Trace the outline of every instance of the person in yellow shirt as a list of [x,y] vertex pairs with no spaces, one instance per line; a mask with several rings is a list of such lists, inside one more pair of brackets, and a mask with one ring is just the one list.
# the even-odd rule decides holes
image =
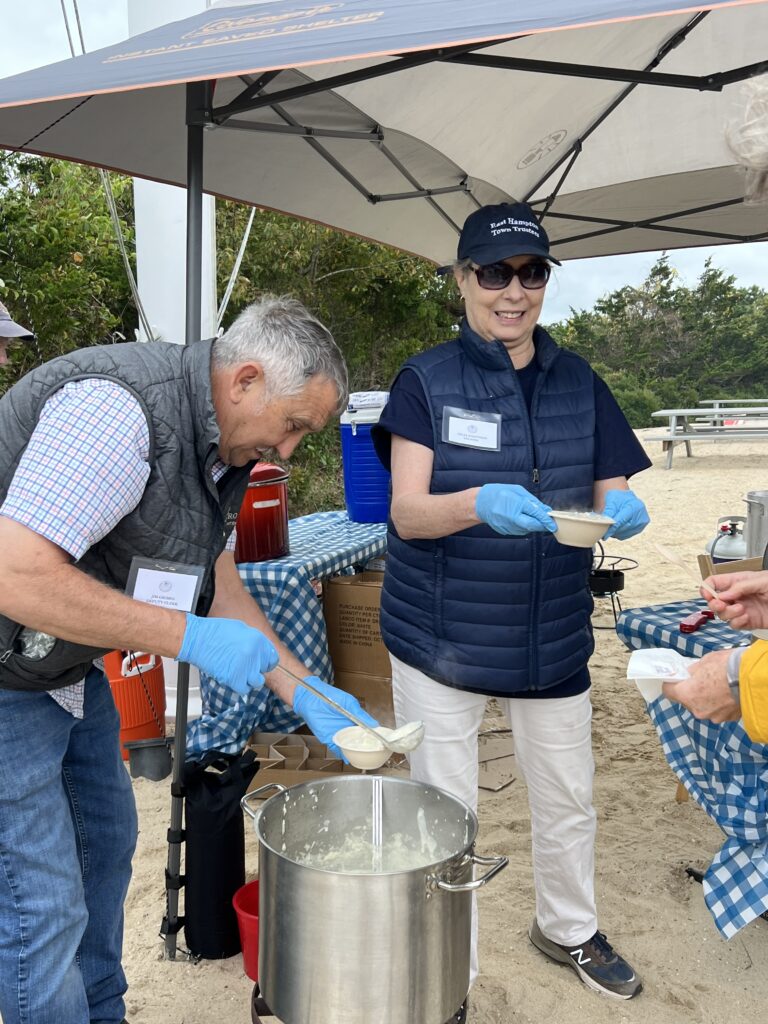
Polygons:
[[[742,719],[745,731],[753,742],[768,743],[768,641],[758,640],[751,645],[712,653],[704,656],[690,669],[690,679],[681,682],[664,684],[663,693],[669,699],[683,704],[696,718],[722,722]],[[720,618],[736,629],[768,629],[768,570],[756,572],[732,573],[710,577],[706,582],[718,592],[718,598],[708,597],[709,608]]]

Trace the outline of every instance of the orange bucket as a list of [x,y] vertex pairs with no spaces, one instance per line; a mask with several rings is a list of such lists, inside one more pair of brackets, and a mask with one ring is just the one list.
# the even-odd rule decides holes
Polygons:
[[137,740],[165,737],[165,719],[166,701],[164,677],[161,658],[140,652],[135,653],[117,650],[104,655],[103,660],[105,673],[110,684],[114,700],[120,716],[121,727],[120,732],[121,753],[124,760],[128,760],[129,754],[125,747],[125,743]]

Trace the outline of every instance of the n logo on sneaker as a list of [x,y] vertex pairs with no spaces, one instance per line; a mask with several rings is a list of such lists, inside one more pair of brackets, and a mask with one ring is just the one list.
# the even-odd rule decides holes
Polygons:
[[591,957],[585,956],[582,948],[571,950],[569,955],[574,958],[577,963],[581,966],[585,965],[591,961]]

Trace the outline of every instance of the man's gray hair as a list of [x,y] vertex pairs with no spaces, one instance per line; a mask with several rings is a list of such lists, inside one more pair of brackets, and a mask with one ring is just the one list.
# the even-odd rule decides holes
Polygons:
[[343,355],[326,327],[299,301],[289,296],[265,295],[258,301],[246,307],[222,336],[214,342],[212,355],[214,366],[222,368],[250,361],[260,364],[264,372],[266,389],[268,397],[283,397],[297,395],[315,375],[325,377],[334,385],[338,394],[337,414],[345,409],[348,401],[348,375]]

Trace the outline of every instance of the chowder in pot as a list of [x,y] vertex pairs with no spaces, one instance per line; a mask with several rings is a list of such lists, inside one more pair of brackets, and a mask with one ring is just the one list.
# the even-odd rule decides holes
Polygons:
[[[478,819],[465,803],[435,787],[403,779],[352,775],[305,783],[272,796],[257,813],[251,806],[259,790],[244,797],[243,808],[254,817],[260,852],[259,979],[264,998],[284,1024],[442,1024],[463,1002],[468,990],[472,891],[485,884],[508,863],[506,857],[484,858],[473,853]],[[473,879],[474,864],[488,865],[485,876]]]

